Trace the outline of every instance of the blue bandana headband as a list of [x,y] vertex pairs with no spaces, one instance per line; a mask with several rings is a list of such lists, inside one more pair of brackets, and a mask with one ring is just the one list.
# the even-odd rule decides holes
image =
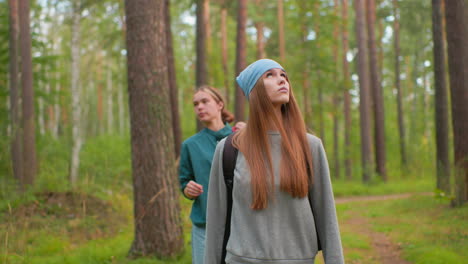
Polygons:
[[278,63],[272,60],[268,59],[261,59],[251,64],[246,68],[237,76],[236,80],[238,84],[242,90],[248,101],[249,99],[249,95],[260,77],[267,71],[274,68],[278,68],[284,70],[282,66]]

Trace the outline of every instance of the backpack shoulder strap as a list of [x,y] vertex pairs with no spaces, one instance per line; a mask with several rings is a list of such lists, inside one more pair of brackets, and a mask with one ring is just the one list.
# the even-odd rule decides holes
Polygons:
[[223,242],[221,264],[225,263],[226,252],[226,248],[230,235],[230,229],[232,206],[232,192],[234,180],[234,172],[238,151],[232,144],[233,133],[228,136],[225,141],[223,153],[223,167],[224,179],[226,186],[227,209],[225,229]]

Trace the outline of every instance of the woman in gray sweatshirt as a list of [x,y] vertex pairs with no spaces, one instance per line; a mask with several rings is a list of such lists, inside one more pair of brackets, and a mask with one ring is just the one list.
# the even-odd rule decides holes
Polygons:
[[219,141],[214,154],[210,176],[207,211],[205,264],[234,263],[245,263],[298,264],[313,263],[320,246],[323,252],[325,263],[344,263],[340,236],[326,155],[321,140],[314,136],[306,133],[305,125],[294,97],[288,77],[282,66],[273,60],[263,59],[251,64],[235,79],[249,101],[250,113],[247,126],[233,136],[233,146],[239,150],[234,170],[232,196],[232,213],[230,225],[230,234],[226,248],[226,257],[222,257],[227,208],[227,194],[224,180],[222,159],[225,140]]

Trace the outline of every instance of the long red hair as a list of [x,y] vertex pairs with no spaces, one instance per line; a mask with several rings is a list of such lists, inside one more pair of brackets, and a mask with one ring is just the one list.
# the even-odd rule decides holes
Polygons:
[[267,132],[271,124],[275,124],[281,135],[281,143],[282,159],[280,165],[280,190],[288,193],[295,197],[301,198],[307,195],[313,178],[312,171],[312,156],[306,134],[306,127],[291,88],[289,102],[281,106],[281,120],[275,115],[274,106],[269,97],[264,86],[263,77],[261,77],[256,84],[249,96],[250,113],[246,128],[240,131],[233,137],[233,145],[241,151],[245,157],[249,166],[251,177],[252,199],[252,209],[260,210],[268,207],[268,201],[274,191],[274,181],[273,166]]

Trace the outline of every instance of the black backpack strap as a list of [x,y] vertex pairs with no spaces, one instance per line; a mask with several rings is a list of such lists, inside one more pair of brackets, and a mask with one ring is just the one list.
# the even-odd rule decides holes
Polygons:
[[234,172],[238,151],[232,144],[233,133],[228,136],[225,141],[223,155],[223,167],[224,179],[226,186],[227,208],[226,220],[222,251],[221,264],[225,263],[226,252],[226,248],[230,235],[231,218],[232,206],[232,194],[234,179]]

